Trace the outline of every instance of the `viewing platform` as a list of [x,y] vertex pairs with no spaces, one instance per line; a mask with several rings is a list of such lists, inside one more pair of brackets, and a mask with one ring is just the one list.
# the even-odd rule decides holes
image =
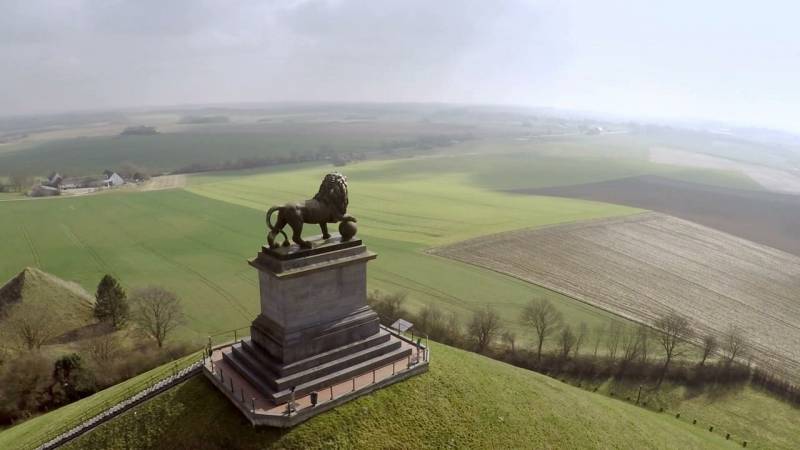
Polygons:
[[[210,357],[204,358],[203,373],[235,405],[251,424],[285,428],[293,426],[343,403],[428,370],[430,351],[425,344],[416,342],[389,328],[381,326],[381,332],[389,335],[389,342],[395,342],[399,344],[403,356],[385,361],[378,367],[367,365],[366,368],[357,366],[341,375],[331,377],[315,387],[313,391],[295,395],[293,404],[291,391],[277,401],[267,395],[230,363],[229,356],[237,346],[241,346],[247,339],[214,347]],[[302,392],[302,384],[294,392]],[[316,405],[312,401],[312,395],[316,395]]]

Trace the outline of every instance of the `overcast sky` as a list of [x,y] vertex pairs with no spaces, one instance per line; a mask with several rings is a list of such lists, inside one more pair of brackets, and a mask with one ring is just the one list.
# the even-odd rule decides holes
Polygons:
[[800,131],[800,2],[760,0],[455,1],[435,0],[295,1],[115,0],[79,1],[0,0],[0,115],[83,109],[199,103],[283,101],[355,101],[458,102],[547,106],[651,117],[716,119]]

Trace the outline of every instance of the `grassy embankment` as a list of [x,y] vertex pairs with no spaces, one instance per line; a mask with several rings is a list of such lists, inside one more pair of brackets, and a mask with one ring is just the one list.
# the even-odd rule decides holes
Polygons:
[[503,364],[478,355],[434,344],[431,372],[341,406],[288,431],[250,427],[230,404],[203,379],[197,378],[143,405],[74,442],[69,448],[241,448],[586,448],[737,448],[739,444],[668,414],[650,411],[607,397],[576,388],[547,377]]
[[53,438],[65,425],[74,423],[81,418],[85,420],[98,414],[135,393],[143,390],[154,382],[170,376],[173,372],[191,364],[200,358],[201,353],[197,352],[139,375],[74,403],[64,406],[46,414],[34,418],[0,432],[0,448],[9,449],[29,448],[42,443],[41,440]]

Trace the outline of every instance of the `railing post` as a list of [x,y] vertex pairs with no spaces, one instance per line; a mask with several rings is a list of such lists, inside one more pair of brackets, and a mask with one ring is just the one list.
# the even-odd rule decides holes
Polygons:
[[232,393],[234,393],[233,378],[231,377],[229,377],[230,387]]
[[393,372],[392,370],[392,375],[395,375],[396,374],[396,370],[395,367],[396,361],[393,361],[392,366]]
[[241,397],[242,404],[243,403],[245,403],[245,399],[244,394],[243,387],[240,387]]
[[376,381],[376,372],[374,369],[372,372],[372,383],[374,384]]
[[253,414],[255,414],[255,397],[251,397],[251,401],[252,409]]
[[356,387],[355,389],[356,384],[356,380],[355,376],[352,380],[352,391],[355,391]]
[[224,387],[224,378],[223,371],[220,367],[219,372],[220,380]]
[[334,397],[333,391],[333,387],[335,386],[331,385],[330,388],[330,400],[332,401]]

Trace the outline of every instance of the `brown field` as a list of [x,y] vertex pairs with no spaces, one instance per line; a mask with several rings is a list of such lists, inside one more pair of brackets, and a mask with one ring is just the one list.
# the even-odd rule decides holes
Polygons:
[[698,329],[721,333],[731,324],[741,326],[753,346],[754,360],[780,369],[796,380],[800,375],[800,257],[758,244],[687,221],[658,213],[644,213],[625,217],[504,233],[475,239],[433,250],[436,254],[504,273],[570,296],[634,320],[649,323],[661,312],[673,309],[691,318]]
[[781,194],[772,192],[740,190],[672,180],[653,176],[644,176],[587,184],[513,191],[519,193],[575,198],[619,204],[661,212],[707,226],[800,256],[800,195]]

